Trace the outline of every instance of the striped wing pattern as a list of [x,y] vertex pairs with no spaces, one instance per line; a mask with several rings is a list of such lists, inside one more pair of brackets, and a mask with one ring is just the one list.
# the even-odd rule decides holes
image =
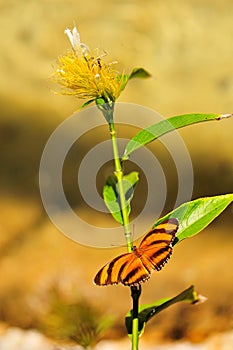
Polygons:
[[149,279],[152,271],[161,269],[169,259],[172,253],[172,243],[178,228],[178,220],[174,218],[170,218],[148,232],[141,242],[138,248],[136,248],[130,253],[123,254],[115,258],[100,270],[95,277],[94,282],[98,285],[106,285],[122,283],[123,285],[130,286],[136,285]]

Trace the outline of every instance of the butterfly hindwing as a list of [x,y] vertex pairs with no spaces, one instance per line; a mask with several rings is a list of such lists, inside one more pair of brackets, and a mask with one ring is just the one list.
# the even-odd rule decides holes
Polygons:
[[150,271],[143,263],[141,259],[136,253],[136,249],[131,253],[131,259],[130,263],[126,266],[120,275],[120,283],[124,284],[125,285],[136,285],[141,282],[146,280],[149,279],[150,275]]
[[156,249],[153,247],[145,249],[145,250],[141,258],[144,265],[149,264],[150,264],[151,268],[151,270],[157,270],[159,271],[165,264],[169,259],[172,253],[172,248],[170,245],[162,246],[162,244],[161,243],[160,247],[156,247]]

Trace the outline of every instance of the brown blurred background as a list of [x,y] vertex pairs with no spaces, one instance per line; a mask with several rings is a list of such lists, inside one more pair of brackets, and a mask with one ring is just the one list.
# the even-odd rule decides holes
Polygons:
[[[74,98],[64,97],[53,93],[48,78],[51,74],[58,55],[65,53],[69,45],[63,31],[75,22],[81,34],[81,40],[93,48],[98,47],[108,51],[111,60],[117,60],[127,73],[134,67],[142,66],[152,73],[152,79],[131,81],[122,95],[120,101],[137,103],[154,109],[164,116],[169,116],[192,112],[223,113],[232,113],[233,79],[233,25],[233,2],[229,0],[174,0],[119,1],[41,0],[18,0],[0,1],[0,107],[0,157],[1,161],[0,188],[0,322],[25,328],[36,327],[51,336],[70,338],[70,328],[63,334],[59,333],[67,304],[74,303],[79,311],[80,303],[90,309],[96,319],[105,315],[114,314],[115,324],[107,336],[118,337],[125,334],[122,316],[130,307],[128,288],[118,287],[99,288],[93,285],[92,280],[100,265],[117,254],[123,249],[101,250],[81,246],[64,237],[47,218],[39,197],[38,174],[40,158],[47,139],[54,129],[67,117],[77,110],[81,103]],[[142,302],[149,303],[161,297],[172,295],[194,283],[198,290],[209,298],[207,303],[194,307],[178,305],[160,315],[148,329],[147,336],[153,339],[178,339],[184,337],[198,341],[215,332],[229,330],[232,326],[232,236],[232,209],[228,208],[225,213],[201,234],[191,240],[182,243],[175,251],[172,261],[160,275],[154,276],[143,288]],[[221,122],[212,122],[190,127],[180,132],[189,150],[193,162],[195,178],[193,198],[232,192],[232,141],[233,121],[229,119]],[[77,210],[85,211],[83,204],[75,198],[71,198]],[[83,149],[88,148],[88,140]]]

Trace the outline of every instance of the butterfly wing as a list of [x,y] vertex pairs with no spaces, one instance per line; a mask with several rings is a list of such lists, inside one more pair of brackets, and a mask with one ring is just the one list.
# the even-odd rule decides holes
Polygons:
[[169,259],[172,253],[172,243],[175,237],[175,235],[178,229],[178,220],[174,218],[170,218],[157,226],[150,231],[143,239],[138,249],[141,253],[141,258],[142,262],[147,268],[150,272],[154,269],[159,271],[165,264]]
[[175,218],[170,218],[157,226],[151,229],[143,239],[140,244],[138,248],[143,249],[151,246],[156,245],[161,242],[169,244],[171,244],[175,237],[175,235],[178,229],[178,224],[179,226],[178,220]]
[[115,258],[99,270],[94,279],[94,283],[98,285],[106,285],[117,284],[121,282],[121,277],[122,273],[126,267],[130,264],[133,257],[133,253],[125,253]]
[[123,284],[124,285],[129,286],[138,285],[138,284],[147,280],[150,278],[150,272],[140,258],[137,253],[137,249],[136,249],[131,253],[130,254],[131,256],[130,261],[121,272],[119,276],[119,282]]
[[147,280],[150,276],[149,272],[142,262],[140,258],[136,255],[134,251],[130,253],[123,254],[117,257],[100,269],[96,275],[94,279],[94,283],[101,286],[121,283],[127,286],[137,285],[141,282]]
[[159,270],[162,268],[169,258],[172,252],[172,246],[171,246],[178,228],[178,220],[172,218],[160,224],[149,232],[143,239],[138,249],[136,247],[133,252],[123,254],[117,257],[100,269],[96,275],[94,281],[98,285],[108,285],[122,283],[123,285],[130,286],[136,285],[150,278],[150,274],[154,269]]

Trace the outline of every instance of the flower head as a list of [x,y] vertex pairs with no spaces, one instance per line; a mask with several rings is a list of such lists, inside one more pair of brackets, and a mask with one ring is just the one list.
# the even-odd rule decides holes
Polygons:
[[81,43],[80,36],[75,26],[72,31],[67,28],[65,32],[69,39],[73,50],[58,58],[57,67],[53,79],[63,87],[62,94],[73,95],[82,99],[87,99],[90,101],[97,101],[97,99],[103,99],[106,103],[115,101],[119,96],[125,85],[125,74],[119,75],[115,69],[113,63],[106,63],[102,60],[106,55],[106,53],[99,55],[91,53],[87,45]]

